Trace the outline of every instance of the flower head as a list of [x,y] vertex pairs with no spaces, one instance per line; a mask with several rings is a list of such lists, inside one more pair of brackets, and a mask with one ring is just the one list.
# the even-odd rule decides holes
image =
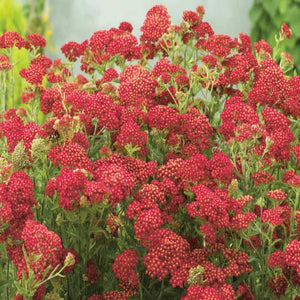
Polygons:
[[169,27],[170,27],[171,23],[169,19],[170,17],[169,15],[166,7],[162,5],[156,5],[149,10],[146,15],[146,18],[142,27],[141,26],[142,35],[140,39],[141,39],[141,41],[146,43],[148,42],[152,43],[156,42],[161,38],[164,33],[167,33]]

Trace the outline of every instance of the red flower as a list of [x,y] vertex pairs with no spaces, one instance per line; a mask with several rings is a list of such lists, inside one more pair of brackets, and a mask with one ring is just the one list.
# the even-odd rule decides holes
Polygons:
[[266,196],[271,198],[275,200],[284,200],[287,196],[287,194],[281,189],[275,189],[277,190],[268,191],[266,195]]
[[27,35],[26,45],[26,49],[29,49],[31,52],[33,49],[34,48],[38,48],[38,47],[42,48],[46,47],[46,40],[40,34],[36,33],[32,33]]
[[240,284],[237,289],[236,294],[237,298],[243,300],[257,300],[257,299],[252,291],[250,286],[248,284],[244,283],[245,284]]
[[[192,29],[196,32],[198,38],[204,38],[212,36],[214,33],[213,29],[212,28],[208,22],[202,22],[200,25]],[[205,41],[201,39],[199,41],[201,42],[200,45]],[[197,47],[197,44],[196,45]]]
[[232,40],[230,36],[226,35],[218,35],[214,34],[216,35],[212,35],[201,45],[202,49],[208,51],[212,54],[216,56],[225,58],[226,57],[231,53],[231,50],[237,46],[237,42],[234,40]]
[[218,285],[211,287],[207,286],[195,285],[188,287],[187,291],[187,295],[183,296],[180,300],[213,300],[211,299],[218,300],[231,300],[236,299],[235,296],[234,290],[233,290],[232,286],[228,285],[229,284],[225,284],[223,285]]
[[199,110],[192,107],[186,114],[182,115],[182,119],[183,123],[182,127],[183,133],[185,140],[190,142],[196,146],[200,150],[202,150],[210,148],[211,144],[210,140],[213,136],[214,131],[207,118],[205,115],[201,114]]
[[259,42],[255,42],[254,44],[254,48],[256,52],[261,59],[264,59],[272,57],[272,47],[264,40],[260,40]]
[[118,72],[113,68],[108,68],[104,73],[102,79],[101,77],[101,82],[109,82],[113,80],[114,79],[118,78],[119,76]]
[[299,144],[294,146],[293,145],[292,150],[293,152],[296,157],[297,162],[300,164],[300,146]]
[[269,183],[271,181],[275,181],[275,178],[270,174],[264,171],[258,171],[254,173],[250,177],[254,179],[254,184],[257,185],[263,183]]
[[[144,257],[143,262],[146,268],[146,273],[152,278],[157,276],[159,281],[161,281],[170,273],[171,275],[175,272],[180,269],[182,265],[188,258],[190,246],[188,242],[180,236],[174,232],[168,229],[159,229],[149,235],[147,246],[148,252]],[[185,281],[187,282],[188,273],[187,272]],[[176,283],[174,287],[177,285]]]
[[121,126],[119,134],[117,136],[116,141],[117,147],[125,147],[129,144],[133,147],[137,147],[140,155],[147,155],[148,151],[146,145],[148,138],[146,132],[142,131],[140,127],[137,123],[132,120],[129,120]]
[[300,242],[296,240],[290,240],[288,245],[286,246],[284,255],[285,259],[287,265],[295,268],[298,274],[299,277],[300,275]]
[[[34,271],[35,277],[42,280],[45,269],[49,266],[51,266],[49,273],[60,263],[58,256],[58,252],[62,249],[61,240],[59,236],[55,233],[49,230],[43,225],[36,221],[28,220],[26,223],[22,233],[22,238],[24,241],[25,249],[29,258],[31,258],[30,268]],[[34,259],[34,256],[39,257],[38,259]],[[21,274],[22,269],[17,271]]]
[[[118,115],[118,106],[114,103],[113,99],[100,92],[100,93],[90,95],[86,100],[86,102],[84,105],[84,112],[88,117],[90,121],[94,118],[98,118],[98,129],[101,130],[104,126],[108,130],[113,130],[118,129],[120,125],[120,121]],[[92,132],[89,134],[93,134],[94,128],[92,128]]]
[[294,171],[290,170],[290,171],[285,172],[283,176],[283,182],[285,182],[291,185],[296,186],[300,186],[300,175],[296,174]]
[[52,64],[52,60],[49,58],[43,55],[39,55],[37,56],[31,60],[30,64],[35,64],[43,66],[45,69],[50,68],[50,67]]
[[240,213],[234,216],[231,221],[231,225],[232,229],[239,230],[239,229],[248,228],[249,224],[249,223],[254,221],[256,216],[255,213],[251,212],[248,212],[244,214],[240,214]]
[[19,34],[19,33],[12,31],[4,31],[0,37],[0,48],[11,48],[14,46],[15,46],[20,49],[24,47],[25,47],[25,41]]
[[139,279],[134,269],[136,268],[139,260],[139,257],[134,249],[127,249],[126,250],[117,256],[113,264],[112,269],[116,277],[120,279],[123,288],[126,287],[126,290],[133,290],[138,288],[139,284]]
[[157,82],[151,72],[144,68],[139,65],[129,65],[120,76],[120,85],[118,89],[119,97],[120,95],[120,100],[122,105],[127,106],[134,103],[141,97],[148,97],[152,98],[155,93],[155,89],[157,85]]
[[85,41],[80,44],[76,42],[72,41],[68,42],[61,47],[61,51],[70,62],[75,62],[79,57],[83,55],[86,48],[87,48],[88,42],[86,39]]
[[133,28],[132,24],[128,22],[124,21],[122,22],[121,22],[118,28],[123,31],[126,31],[130,33],[132,32]]
[[99,182],[103,183],[109,195],[108,200],[113,206],[117,204],[122,202],[125,198],[129,196],[131,191],[134,187],[134,180],[132,176],[125,167],[121,166],[123,165],[113,163],[109,164],[104,163],[104,164],[95,170],[94,175],[94,179]]
[[286,263],[285,256],[284,252],[280,251],[274,251],[269,257],[267,261],[266,265],[270,267],[275,268],[278,266],[282,269],[284,269],[286,267]]
[[59,206],[67,211],[71,211],[74,207],[78,207],[80,204],[81,194],[85,187],[86,181],[87,183],[86,175],[82,172],[78,170],[76,171],[66,168],[62,168],[60,175],[55,178],[48,181],[45,191],[45,193],[48,197],[52,197],[56,190],[59,197]]
[[24,125],[22,120],[17,114],[17,110],[15,109],[11,109],[5,112],[4,119],[0,124],[0,133],[1,137],[2,135],[6,137],[9,152],[13,152],[15,147],[19,142],[22,138],[24,129]]
[[108,45],[105,52],[113,56],[114,55],[121,55],[129,61],[133,59],[141,58],[140,57],[140,49],[138,46],[138,41],[136,37],[130,33],[126,32],[121,32],[116,36],[114,38]]
[[160,210],[157,208],[151,208],[153,209],[149,209],[143,210],[139,212],[134,224],[135,234],[136,238],[141,240],[143,245],[145,245],[149,235],[150,234],[156,231],[163,223],[162,215]]
[[184,10],[182,19],[191,27],[193,27],[199,25],[202,21],[202,16],[196,13],[197,12],[189,11],[185,11]]
[[99,295],[95,294],[94,294],[87,299],[89,300],[103,300],[103,297]]
[[217,239],[215,227],[210,223],[205,223],[199,227],[199,231],[203,234],[204,234],[204,238],[205,244],[206,247],[210,247],[210,246],[215,244]]
[[281,276],[276,274],[276,275],[273,276],[269,278],[268,282],[268,286],[274,295],[278,297],[285,294],[285,292],[288,286],[288,283],[285,277]]
[[132,297],[132,293],[131,293],[127,291],[119,291],[115,290],[117,291],[109,291],[105,292],[104,296],[103,297],[104,300],[128,300],[131,295]]
[[148,43],[146,42],[154,43],[158,41],[163,35],[163,34],[167,32],[171,24],[170,19],[169,21],[170,16],[169,15],[166,7],[162,5],[156,5],[150,9],[146,14],[146,18],[141,29],[142,34],[140,40],[143,42]]
[[87,276],[88,280],[89,283],[93,285],[97,285],[98,280],[100,276],[100,273],[97,266],[91,261],[93,260],[88,260],[87,265],[86,263],[85,275]]
[[212,157],[209,162],[208,168],[210,169],[212,178],[218,180],[223,183],[229,185],[231,181],[234,177],[233,170],[234,168],[230,160],[223,152],[219,151],[215,151]]
[[288,80],[285,76],[279,65],[272,58],[268,58],[261,62],[261,69],[259,73],[258,77],[252,89],[248,94],[248,99],[251,105],[254,107],[259,103],[263,105],[267,104],[269,109],[273,106],[279,107],[286,110],[286,99],[288,98],[289,88]]
[[280,207],[275,207],[272,209],[268,209],[264,210],[261,216],[262,223],[263,222],[268,222],[272,224],[274,226],[279,226],[283,224],[284,222],[284,220],[282,214],[282,209],[281,211]]
[[3,70],[7,70],[11,69],[12,65],[10,64],[9,59],[7,56],[0,54],[0,71]]
[[81,169],[82,168],[86,170],[91,170],[92,168],[92,164],[91,160],[87,157],[87,153],[85,149],[75,142],[60,146],[53,146],[49,152],[48,153],[48,158],[57,166],[61,165],[63,167],[71,168],[75,169],[77,168]]
[[147,122],[150,128],[156,128],[160,130],[167,129],[171,129],[172,127],[176,127],[179,121],[179,117],[177,111],[174,109],[168,106],[162,105],[157,105],[150,109],[147,115]]
[[29,83],[33,85],[41,85],[43,80],[43,76],[46,75],[46,71],[44,66],[40,64],[30,64],[27,69],[23,69],[19,72],[21,77],[22,77]]
[[289,39],[292,37],[292,31],[286,23],[283,23],[280,30],[279,35],[280,33],[280,37],[282,40]]
[[[250,127],[259,123],[259,117],[254,109],[243,101],[242,97],[235,96],[225,101],[225,108],[222,112],[220,116],[222,120],[222,123],[220,127],[220,131],[224,136],[227,141],[231,138],[235,138],[239,130],[241,130],[242,125],[246,125]],[[252,138],[253,131],[250,131],[250,135],[248,138]]]

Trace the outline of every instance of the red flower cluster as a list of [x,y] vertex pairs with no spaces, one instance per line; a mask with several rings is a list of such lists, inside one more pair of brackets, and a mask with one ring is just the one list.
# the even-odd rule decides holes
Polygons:
[[138,289],[139,285],[139,278],[135,271],[135,269],[137,266],[139,259],[139,257],[134,249],[126,249],[125,251],[117,256],[112,267],[112,269],[117,279],[118,277],[119,279],[119,285],[124,291],[133,292]]
[[146,18],[142,27],[141,28],[142,33],[141,40],[142,41],[146,43],[154,43],[158,41],[163,35],[163,34],[167,33],[171,23],[169,19],[170,17],[167,10],[165,6],[161,5],[156,5],[149,10],[146,15]]
[[[21,96],[24,104],[31,104],[32,111],[39,106],[46,119],[36,117],[37,122],[23,109],[10,109],[1,114],[0,131],[2,152],[0,159],[0,241],[6,243],[1,258],[12,260],[22,284],[27,284],[32,270],[36,282],[46,281],[35,292],[34,299],[41,299],[50,287],[47,277],[56,267],[69,276],[68,284],[57,289],[54,280],[48,297],[66,295],[92,300],[127,299],[133,297],[191,299],[258,299],[256,283],[265,298],[294,296],[293,288],[300,285],[300,253],[299,173],[300,151],[299,140],[300,76],[286,76],[283,65],[292,59],[284,53],[280,65],[272,58],[273,50],[267,42],[262,40],[254,44],[254,54],[249,36],[241,33],[237,39],[215,33],[208,23],[203,21],[204,9],[201,5],[194,11],[184,11],[180,26],[171,24],[166,7],[158,4],[148,11],[139,41],[133,34],[131,23],[123,22],[116,28],[98,31],[82,43],[68,42],[60,49],[70,63],[37,55],[19,74],[28,84]],[[45,40],[39,34],[29,34],[25,40],[16,32],[4,32],[0,37],[0,50],[15,47],[34,52],[45,45]],[[0,58],[0,72],[10,72],[14,65],[1,51]],[[67,65],[78,60],[83,74],[73,78]],[[292,37],[290,29],[284,24],[281,29],[280,40]],[[73,262],[80,264],[73,270],[84,275],[72,274]],[[23,297],[20,290],[15,299]]]

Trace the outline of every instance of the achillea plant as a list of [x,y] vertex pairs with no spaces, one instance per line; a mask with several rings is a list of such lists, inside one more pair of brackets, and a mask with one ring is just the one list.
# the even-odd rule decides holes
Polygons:
[[[91,300],[140,299],[204,299],[300,299],[300,214],[299,205],[300,183],[299,154],[300,76],[286,76],[287,56],[272,48],[264,40],[256,42],[253,49],[249,36],[242,34],[237,38],[216,34],[208,23],[203,20],[204,9],[201,5],[194,11],[185,11],[180,25],[171,24],[167,10],[163,5],[156,5],[147,13],[140,40],[133,36],[131,23],[122,22],[118,28],[98,31],[82,43],[68,42],[62,48],[66,61],[50,59],[38,53],[46,44],[42,36],[34,34],[24,38],[15,32],[4,32],[0,38],[0,72],[8,78],[15,66],[5,52],[16,47],[26,49],[33,59],[19,74],[27,86],[20,96],[26,108],[2,110],[0,126],[1,141],[0,174],[0,287],[1,299],[87,299]],[[277,42],[291,37],[291,30],[284,24]],[[72,71],[73,62],[80,63],[83,74],[75,76]]]

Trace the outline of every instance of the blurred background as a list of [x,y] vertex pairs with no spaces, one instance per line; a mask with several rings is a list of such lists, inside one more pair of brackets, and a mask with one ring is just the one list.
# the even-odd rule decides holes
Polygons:
[[275,42],[274,37],[278,32],[282,23],[286,23],[293,29],[294,37],[286,43],[284,51],[291,53],[294,57],[296,65],[300,65],[300,0],[201,0],[197,1],[191,0],[117,0],[0,0],[0,33],[5,30],[16,30],[23,35],[33,32],[37,32],[43,35],[47,40],[47,55],[53,58],[61,57],[60,47],[69,41],[81,42],[91,36],[95,31],[118,26],[120,22],[125,21],[131,22],[134,28],[133,34],[139,37],[142,24],[148,9],[157,4],[162,4],[167,7],[173,23],[180,24],[183,10],[193,10],[199,5],[204,5],[206,13],[203,19],[210,23],[215,32],[219,34],[227,34],[235,38],[241,32],[251,35],[253,42],[264,38],[273,46]]
[[140,28],[143,24],[144,19],[147,12],[151,7],[157,4],[163,4],[167,7],[173,23],[180,24],[183,10],[194,10],[197,5],[203,5],[206,11],[205,18],[212,26],[216,33],[228,34],[232,36],[236,36],[241,32],[250,33],[250,21],[248,16],[253,0],[231,0],[227,1],[217,0],[204,0],[200,1],[190,0],[142,0],[87,0],[83,1],[79,0],[51,0],[47,2],[50,20],[52,25],[52,38],[59,47],[69,40],[80,42],[89,37],[96,31],[102,29],[107,29],[118,26],[120,22],[127,21],[131,23],[134,29],[133,34],[138,37],[140,34]]
[[227,34],[231,36],[237,36],[241,32],[250,34],[250,29],[249,11],[254,0],[229,0],[225,1],[217,0],[204,0],[200,1],[190,0],[142,0],[84,0],[86,1],[77,0],[0,0],[0,2],[7,3],[13,3],[21,5],[27,22],[26,26],[26,30],[30,32],[37,31],[48,38],[48,55],[53,58],[58,56],[59,49],[64,44],[69,41],[81,42],[89,37],[96,31],[102,29],[107,29],[118,26],[121,21],[128,21],[133,25],[134,29],[133,34],[138,37],[147,11],[153,6],[157,4],[162,4],[167,7],[173,23],[180,24],[183,10],[193,10],[199,5],[204,5],[206,12],[204,19],[211,24],[216,33]]
[[281,50],[292,54],[299,73],[300,59],[300,0],[201,0],[197,1],[191,0],[84,0],[0,0],[0,35],[4,30],[17,31],[24,37],[28,34],[34,32],[42,34],[47,40],[46,55],[52,58],[63,58],[60,49],[64,44],[70,41],[75,41],[79,43],[87,39],[97,30],[117,27],[123,20],[132,23],[134,29],[133,34],[139,38],[140,30],[147,12],[151,7],[157,4],[162,4],[166,6],[171,17],[172,23],[179,24],[184,10],[193,10],[199,5],[203,5],[206,12],[204,18],[212,27],[217,34],[227,34],[235,38],[241,32],[251,35],[252,42],[264,39],[274,47],[275,41],[274,37],[278,33],[283,22],[287,23],[293,31],[292,39],[285,41]]

